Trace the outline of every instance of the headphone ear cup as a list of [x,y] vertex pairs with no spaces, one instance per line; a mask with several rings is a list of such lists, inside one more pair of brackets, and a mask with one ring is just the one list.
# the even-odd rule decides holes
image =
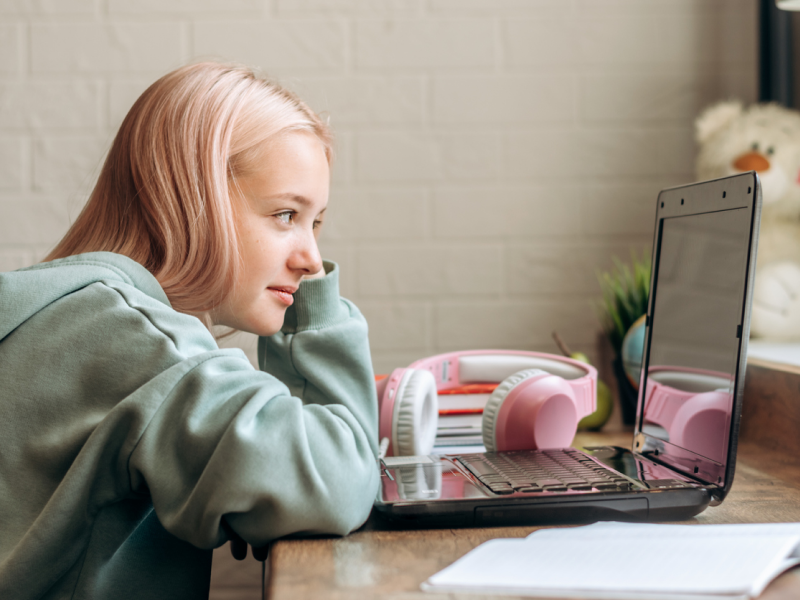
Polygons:
[[432,374],[427,370],[407,369],[398,386],[395,399],[392,429],[392,438],[393,456],[429,455],[433,448],[436,435],[438,416],[438,398],[435,380]]
[[729,430],[731,417],[730,410],[731,394],[725,390],[717,390],[698,394],[684,402],[677,412],[669,428],[669,441],[674,444],[683,448],[691,448],[692,451],[721,463],[725,461],[723,443]]
[[538,369],[529,369],[515,374],[504,380],[490,397],[491,404],[487,419],[482,424],[484,441],[488,451],[504,451],[569,447],[574,437],[578,422],[578,409],[574,392],[569,383],[560,377]]
[[482,420],[482,435],[485,448],[489,452],[497,452],[497,447],[496,432],[497,418],[500,408],[510,392],[520,383],[531,377],[538,375],[546,375],[545,371],[533,368],[524,370],[511,375],[502,381],[490,396],[484,409]]

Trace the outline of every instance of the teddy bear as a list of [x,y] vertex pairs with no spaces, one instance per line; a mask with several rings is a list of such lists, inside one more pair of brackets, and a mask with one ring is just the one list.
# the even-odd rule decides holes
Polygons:
[[757,172],[761,182],[763,200],[751,323],[751,336],[770,340],[800,340],[800,113],[777,104],[757,104],[747,107],[737,101],[725,101],[707,108],[696,120],[695,131],[699,149],[696,167],[698,180],[707,180],[752,170]]

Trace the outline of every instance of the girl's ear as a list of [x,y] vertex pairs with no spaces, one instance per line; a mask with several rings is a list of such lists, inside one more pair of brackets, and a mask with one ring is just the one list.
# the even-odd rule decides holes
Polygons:
[[724,101],[708,108],[695,120],[695,134],[696,140],[699,144],[703,144],[713,135],[731,123],[744,112],[743,104],[739,101]]

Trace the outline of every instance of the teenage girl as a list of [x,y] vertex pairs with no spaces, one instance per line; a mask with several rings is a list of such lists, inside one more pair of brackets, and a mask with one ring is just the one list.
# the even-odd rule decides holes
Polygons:
[[[338,265],[321,259],[316,243],[328,201],[331,137],[328,127],[296,96],[240,67],[205,62],[181,68],[156,81],[134,104],[117,134],[91,196],[74,224],[45,262],[0,277],[0,598],[207,598],[212,549],[237,536],[256,547],[287,534],[347,533],[365,522],[377,490],[377,405],[365,321],[355,306],[338,295]],[[220,350],[208,328],[216,324],[259,334],[259,370],[253,369],[241,350]]]

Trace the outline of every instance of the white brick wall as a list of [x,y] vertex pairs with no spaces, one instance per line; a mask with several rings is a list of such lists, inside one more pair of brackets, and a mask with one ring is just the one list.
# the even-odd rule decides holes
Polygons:
[[212,21],[200,21],[194,24],[192,52],[195,57],[221,58],[259,67],[268,72],[284,74],[288,76],[309,71],[321,73],[342,72],[344,67],[346,43],[345,38],[345,24],[337,19],[296,19],[289,18],[277,20],[233,20],[228,22]]
[[23,180],[24,172],[22,166],[23,162],[23,140],[16,136],[7,135],[0,139],[0,190],[6,190],[21,191],[23,188]]
[[458,11],[454,11],[454,15],[448,18],[433,17],[425,18],[390,18],[380,20],[366,19],[357,21],[355,29],[355,66],[366,70],[383,72],[387,69],[415,69],[425,71],[447,69],[470,70],[495,66],[495,20],[474,18],[466,19],[458,17]]
[[22,39],[21,31],[22,27],[14,24],[9,25],[0,23],[0,74],[4,75],[15,74],[19,73],[21,66],[22,46],[21,37]]
[[30,27],[30,67],[33,74],[62,74],[72,76],[85,73],[95,73],[113,76],[121,73],[156,72],[179,65],[181,58],[181,44],[182,28],[178,22],[163,22],[159,19],[152,22],[73,22],[33,23]]
[[[257,66],[299,92],[315,109],[329,114],[337,140],[330,209],[322,240],[323,253],[341,264],[343,293],[358,303],[369,320],[376,370],[385,371],[436,351],[487,346],[555,351],[549,335],[556,328],[570,345],[593,354],[598,325],[593,302],[598,298],[596,271],[650,244],[657,190],[693,179],[692,121],[700,109],[716,100],[735,96],[749,103],[756,99],[756,0],[270,0],[0,0],[0,269],[13,269],[40,260],[65,231],[85,200],[116,128],[137,96],[158,76],[194,58],[218,58]],[[254,350],[251,340],[240,336],[224,341]]]
[[0,84],[0,127],[4,131],[16,131],[23,132],[47,130],[95,130],[99,126],[100,100],[97,83],[80,79],[61,81],[31,79],[26,81],[16,81]]

